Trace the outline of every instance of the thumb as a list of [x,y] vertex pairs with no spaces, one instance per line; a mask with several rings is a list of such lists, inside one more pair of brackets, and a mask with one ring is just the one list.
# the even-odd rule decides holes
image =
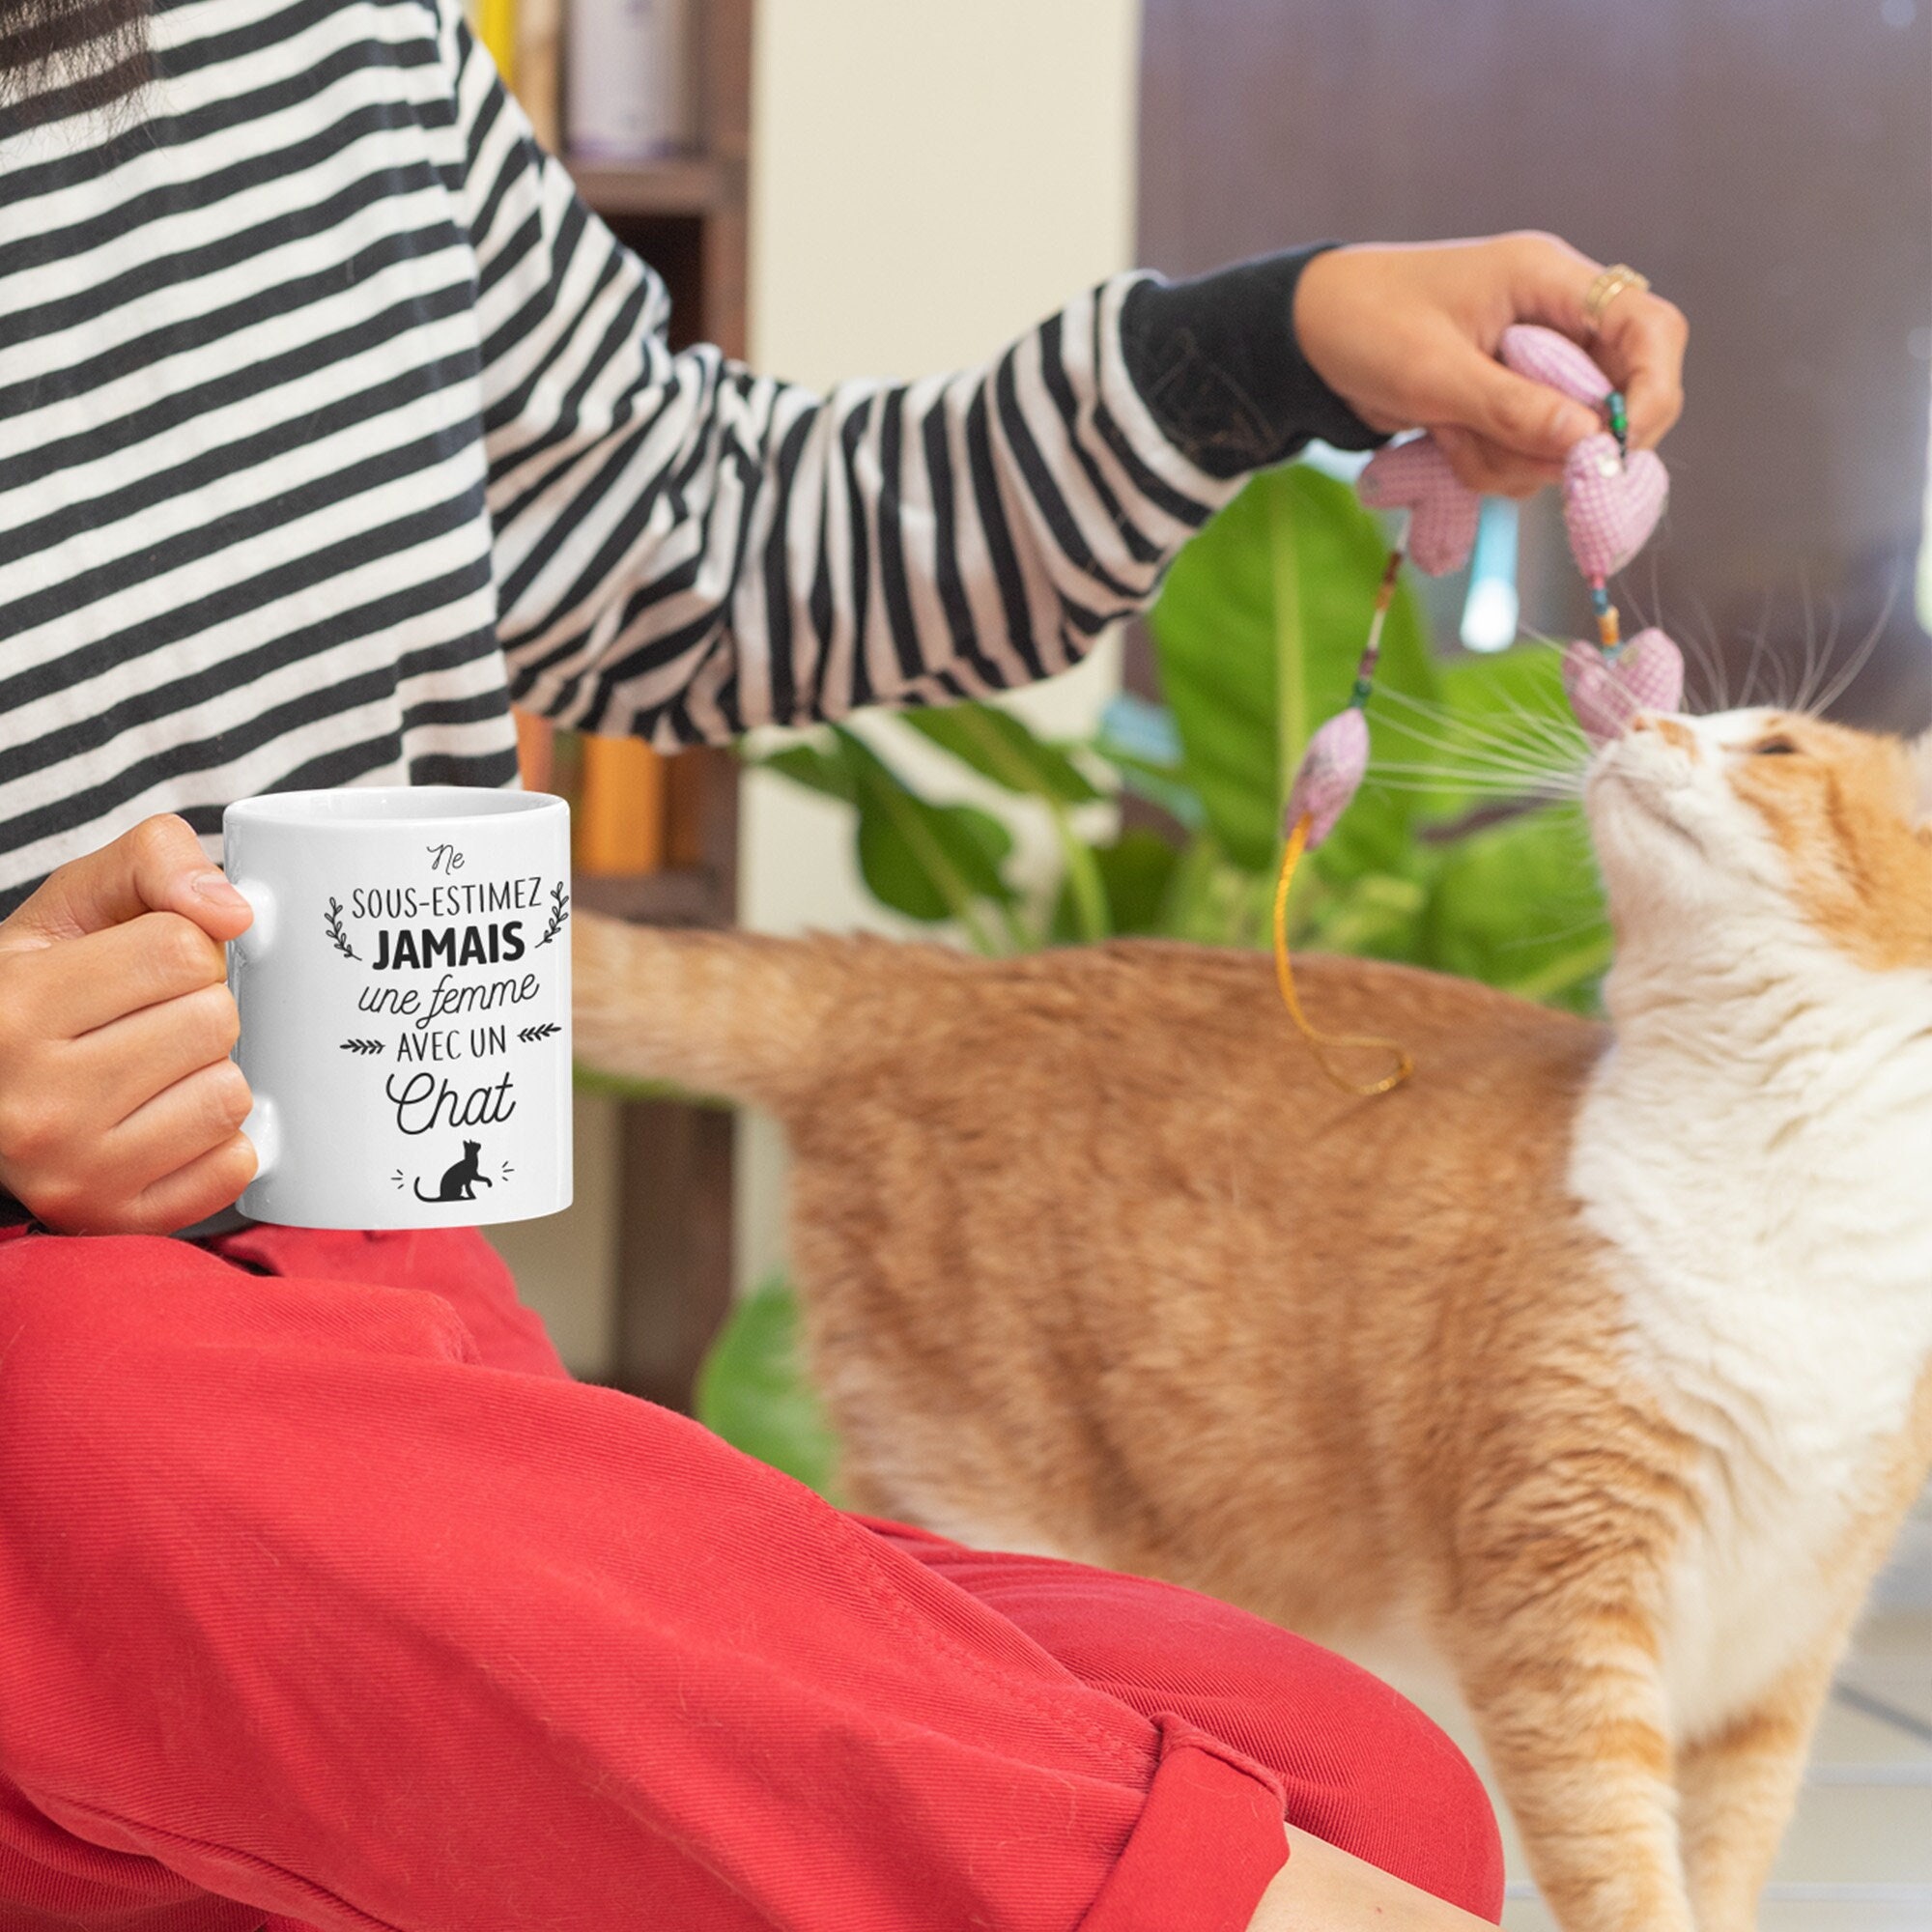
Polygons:
[[1560,464],[1575,443],[1604,427],[1596,412],[1552,388],[1519,376],[1470,346],[1456,369],[1454,385],[1444,384],[1444,420],[1468,428],[1500,446],[1531,460]]
[[153,911],[173,911],[186,918],[218,943],[237,937],[253,920],[246,900],[208,860],[189,825],[180,816],[165,814],[149,818],[108,845],[56,869],[0,928],[0,940],[10,950],[45,946],[114,926]]

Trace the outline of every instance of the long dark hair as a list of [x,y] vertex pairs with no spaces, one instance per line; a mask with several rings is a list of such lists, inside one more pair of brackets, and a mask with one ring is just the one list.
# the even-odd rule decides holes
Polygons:
[[149,33],[150,0],[0,0],[0,128],[34,125],[69,114],[89,112],[125,100],[146,84],[152,73]]

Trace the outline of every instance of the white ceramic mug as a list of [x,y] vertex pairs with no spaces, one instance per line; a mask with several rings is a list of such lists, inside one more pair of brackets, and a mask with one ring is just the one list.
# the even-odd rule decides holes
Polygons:
[[230,949],[229,981],[242,1014],[237,1057],[255,1097],[245,1127],[261,1165],[238,1206],[250,1218],[302,1227],[389,1229],[502,1223],[558,1212],[572,1201],[569,813],[564,800],[547,795],[450,786],[289,791],[238,801],[224,812],[224,867],[255,911],[253,924]]

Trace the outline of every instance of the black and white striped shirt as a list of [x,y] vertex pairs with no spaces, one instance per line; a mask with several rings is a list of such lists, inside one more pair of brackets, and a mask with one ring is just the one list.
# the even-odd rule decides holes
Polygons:
[[454,13],[431,0],[171,0],[154,17],[157,78],[122,110],[0,132],[0,916],[51,868],[160,810],[212,836],[226,801],[267,789],[356,782],[515,782],[511,699],[576,727],[642,733],[664,749],[781,722],[984,692],[1062,669],[1117,615],[1148,600],[1171,554],[1251,466],[1352,421],[1293,353],[1285,307],[1299,257],[1188,285],[1125,275],[1074,301],[982,370],[910,384],[852,383],[825,397],[755,375],[707,348],[668,352],[665,288],[578,200]]

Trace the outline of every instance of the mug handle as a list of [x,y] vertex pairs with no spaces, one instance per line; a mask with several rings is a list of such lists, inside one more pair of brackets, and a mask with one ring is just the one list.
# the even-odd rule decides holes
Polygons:
[[[248,964],[263,959],[273,946],[277,922],[275,897],[266,883],[242,878],[230,881],[248,902],[254,916],[249,927],[228,946],[228,979],[230,990],[240,1004],[239,972]],[[251,1080],[252,1107],[241,1129],[254,1147],[258,1165],[250,1189],[269,1177],[279,1155],[281,1139],[277,1113],[273,1101],[254,1094]],[[246,1076],[245,1038],[238,1038],[233,1055]]]
[[277,1115],[273,1101],[264,1098],[256,1098],[241,1129],[254,1147],[258,1166],[249,1184],[251,1188],[270,1177],[280,1150],[280,1138]]

